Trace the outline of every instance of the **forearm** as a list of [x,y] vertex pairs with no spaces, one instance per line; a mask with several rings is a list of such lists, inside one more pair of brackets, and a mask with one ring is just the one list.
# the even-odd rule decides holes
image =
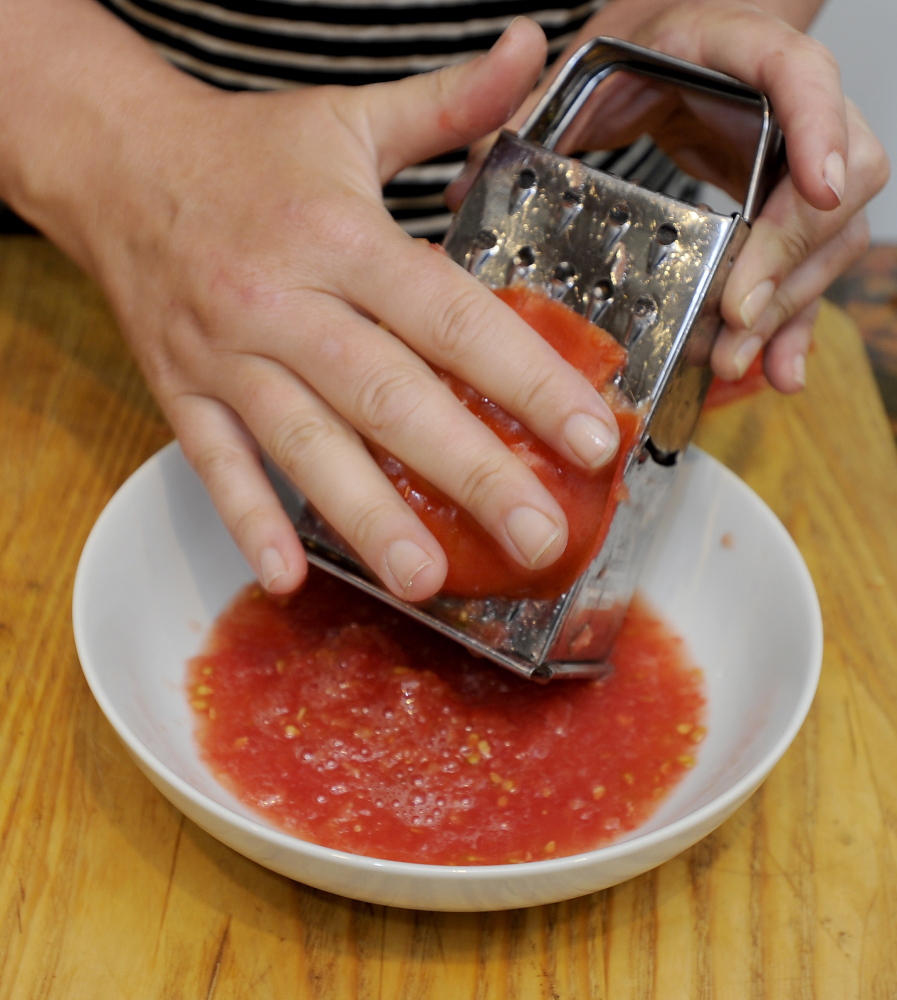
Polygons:
[[108,166],[113,160],[141,155],[150,161],[158,157],[158,137],[168,133],[159,127],[172,98],[202,86],[168,65],[142,38],[92,0],[0,0],[0,197],[57,242],[80,263],[92,270],[89,231],[93,221],[106,210],[104,192],[112,181]]

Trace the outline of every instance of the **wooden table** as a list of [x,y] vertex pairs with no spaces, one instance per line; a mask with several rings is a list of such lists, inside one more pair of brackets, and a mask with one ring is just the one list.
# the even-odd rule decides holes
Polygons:
[[822,312],[805,395],[787,400],[769,391],[704,416],[698,442],[740,474],[773,508],[797,540],[819,589],[827,635],[823,676],[814,708],[797,740],[760,791],[719,830],[680,857],[627,884],[567,903],[493,914],[443,914],[394,910],[354,902],[297,885],[240,857],[183,819],[136,770],[96,706],[81,676],[70,627],[70,596],[78,555],[93,521],[122,480],[171,437],[95,288],[39,237],[0,239],[0,691],[0,998],[83,1000],[178,998],[378,998],[676,1000],[895,1000],[897,989],[897,471],[895,449],[855,326],[832,306]]

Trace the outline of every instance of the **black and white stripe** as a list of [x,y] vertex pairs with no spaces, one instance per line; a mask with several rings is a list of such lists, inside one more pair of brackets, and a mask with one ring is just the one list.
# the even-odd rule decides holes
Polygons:
[[[548,37],[550,59],[560,53],[587,19],[607,0],[589,0],[574,6],[553,6],[546,0],[256,0],[100,0],[147,39],[173,64],[209,83],[226,89],[275,90],[330,84],[357,85],[391,81],[459,62],[487,51],[516,16],[525,14],[539,23]],[[386,205],[398,222],[412,235],[438,240],[451,220],[442,198],[444,188],[462,169],[465,151],[456,151],[401,172],[384,190]],[[647,186],[686,198],[692,186],[658,150],[642,142],[624,156],[613,154],[614,172],[634,176]],[[589,157],[597,165],[603,160]]]
[[331,83],[356,85],[394,80],[464,60],[488,50],[514,17],[525,13],[544,27],[553,55],[560,51],[604,0],[590,0],[573,7],[547,7],[544,0],[381,0],[369,3],[344,0],[321,2],[239,2],[235,0],[103,0],[104,4],[160,48],[173,63],[215,85],[244,89],[275,89]]

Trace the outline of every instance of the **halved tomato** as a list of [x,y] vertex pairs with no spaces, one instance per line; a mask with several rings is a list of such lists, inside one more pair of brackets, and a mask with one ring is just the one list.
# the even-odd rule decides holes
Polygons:
[[569,524],[569,540],[563,555],[551,566],[534,572],[515,563],[472,516],[422,477],[382,449],[371,447],[382,469],[447,552],[449,570],[442,594],[461,597],[555,598],[568,589],[599,550],[619,500],[624,494],[622,476],[626,458],[639,433],[639,416],[611,384],[625,363],[628,352],[611,336],[565,306],[530,288],[518,286],[495,292],[598,389],[602,391],[616,416],[622,441],[615,460],[600,470],[586,471],[556,453],[510,414],[449,373],[439,374],[469,410],[490,427],[513,452],[526,462],[563,507]]

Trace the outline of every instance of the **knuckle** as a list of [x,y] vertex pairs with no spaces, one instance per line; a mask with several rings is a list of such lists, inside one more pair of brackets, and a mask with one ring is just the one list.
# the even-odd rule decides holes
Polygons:
[[[553,391],[554,385],[553,373],[543,368],[536,371],[528,371],[521,374],[510,405],[512,410],[516,413],[534,413],[558,409],[555,395]],[[565,396],[569,400],[570,394]]]
[[210,341],[225,340],[233,325],[234,315],[269,311],[280,307],[286,294],[283,282],[279,280],[279,272],[268,263],[261,261],[254,255],[210,259],[206,276],[194,306],[193,321]]
[[460,485],[460,493],[465,507],[472,512],[483,511],[489,507],[495,494],[502,489],[508,478],[508,467],[505,458],[500,454],[490,454],[481,458],[470,466]]
[[768,329],[773,332],[778,330],[801,310],[804,303],[798,302],[786,286],[778,289],[769,307],[772,318],[768,325]]
[[[188,335],[178,341],[177,337],[164,334],[157,339],[152,349],[135,351],[147,382],[161,402],[184,389],[184,374],[191,369],[189,363],[184,365],[181,356],[184,352],[180,345],[190,342],[192,331],[188,331]],[[135,343],[140,343],[139,330]]]
[[192,451],[186,456],[202,481],[213,493],[222,483],[226,483],[238,473],[244,458],[238,448],[225,442],[217,442]]
[[870,246],[871,238],[870,225],[865,212],[860,212],[853,218],[848,226],[842,231],[841,236],[849,254],[853,260],[859,259]]
[[431,339],[432,346],[438,354],[439,360],[446,365],[456,364],[468,356],[485,329],[489,326],[489,308],[492,304],[483,294],[479,286],[453,294],[446,308],[441,311],[434,324]]
[[839,78],[840,71],[838,62],[833,52],[823,43],[813,36],[800,32],[793,37],[793,44],[795,49],[822,66],[825,70]]
[[840,79],[840,71],[837,60],[832,52],[821,41],[801,32],[789,31],[788,35],[770,48],[761,59],[759,70],[761,89],[773,91],[775,82],[797,65],[805,66],[805,73],[811,72],[815,78],[826,77]]
[[357,388],[356,403],[359,418],[368,430],[377,436],[387,434],[411,420],[416,412],[424,406],[427,394],[435,388],[436,377],[429,378],[417,368],[403,365],[392,365],[387,368],[381,367],[369,372]]
[[787,52],[780,46],[776,46],[762,55],[758,68],[758,74],[761,88],[766,91],[771,91],[776,77],[780,74],[782,67],[788,65],[789,59]]
[[881,143],[872,133],[867,131],[859,138],[853,137],[851,144],[849,158],[850,165],[858,178],[863,190],[872,196],[880,191],[888,182],[891,172],[890,161]]
[[814,248],[811,236],[806,230],[798,225],[783,227],[778,234],[778,238],[785,257],[792,265],[796,265],[807,258]]
[[302,240],[316,249],[311,264],[320,263],[319,254],[333,260],[368,260],[377,253],[376,240],[369,219],[369,214],[351,192],[342,192],[340,197],[321,195],[300,199],[291,204],[288,220],[290,230],[302,236]]
[[284,217],[289,228],[299,232],[312,234],[329,233],[331,229],[338,230],[341,219],[340,204],[325,197],[311,193],[304,197],[291,199],[284,205]]
[[374,561],[371,557],[381,546],[384,533],[383,527],[395,521],[396,511],[403,502],[397,493],[394,501],[390,498],[368,499],[366,503],[353,511],[342,528],[342,532],[349,542],[362,556],[369,565]]
[[230,532],[239,545],[246,543],[258,534],[258,529],[267,527],[270,522],[270,510],[260,505],[254,505],[242,511],[230,527]]
[[289,471],[303,468],[307,465],[310,456],[328,448],[340,433],[339,428],[322,414],[307,409],[292,411],[275,426],[270,438],[269,447],[272,457],[283,467]]

